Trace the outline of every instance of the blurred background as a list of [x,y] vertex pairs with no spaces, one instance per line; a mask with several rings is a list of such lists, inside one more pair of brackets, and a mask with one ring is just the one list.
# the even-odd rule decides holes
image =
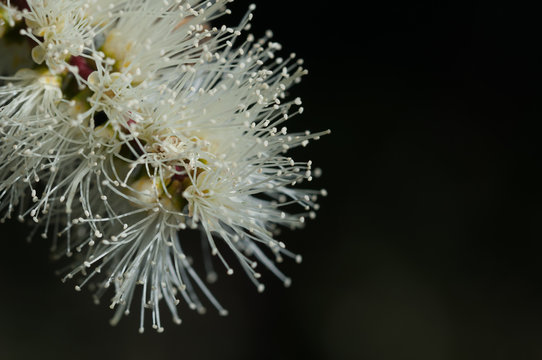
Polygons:
[[[312,185],[327,188],[330,195],[321,201],[322,209],[303,231],[285,232],[280,236],[290,249],[305,256],[302,265],[286,262],[281,267],[294,281],[288,290],[269,274],[265,274],[267,291],[260,295],[244,276],[222,277],[210,288],[231,314],[224,319],[211,311],[203,317],[184,309],[181,327],[166,321],[166,332],[137,334],[138,318],[132,314],[113,329],[107,322],[112,314],[107,305],[93,306],[89,292],[74,292],[73,283],[62,284],[54,273],[58,266],[48,260],[47,244],[39,240],[25,244],[26,227],[17,223],[3,225],[0,270],[0,359],[302,359],[419,360],[542,359],[542,204],[539,126],[541,112],[540,29],[537,11],[517,5],[472,1],[465,5],[455,1],[321,2],[305,0],[260,0],[251,29],[258,36],[271,27],[286,56],[293,50],[305,60],[310,73],[291,93],[304,99],[305,114],[292,120],[288,128],[319,130],[331,128],[333,133],[296,154],[301,159],[312,159],[324,174]],[[231,24],[241,17],[250,2],[235,0]]]

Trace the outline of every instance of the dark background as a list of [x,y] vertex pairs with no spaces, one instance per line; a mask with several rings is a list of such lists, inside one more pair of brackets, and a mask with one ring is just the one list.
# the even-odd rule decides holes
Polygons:
[[[72,284],[63,285],[54,274],[57,265],[48,261],[47,244],[37,240],[27,245],[23,240],[26,228],[19,224],[3,225],[2,234],[0,301],[0,359],[300,359],[421,360],[542,359],[542,258],[540,142],[540,13],[518,5],[474,2],[440,1],[321,2],[302,0],[257,1],[253,31],[259,36],[269,27],[284,47],[284,56],[293,51],[305,59],[311,74],[291,92],[303,98],[306,112],[289,124],[289,128],[332,129],[333,134],[309,146],[299,157],[312,159],[325,173],[313,186],[326,187],[331,195],[322,201],[319,216],[302,231],[284,233],[280,238],[292,249],[305,255],[303,264],[284,263],[282,269],[295,280],[289,290],[267,273],[265,294],[258,294],[244,276],[224,277],[211,289],[231,314],[223,319],[211,311],[203,316],[184,310],[182,326],[173,325],[165,314],[166,332],[159,335],[150,330],[138,336],[138,320],[134,313],[113,329],[107,322],[112,313],[105,305],[93,306],[89,292],[75,293]],[[239,18],[250,2],[238,0],[233,4],[234,18]]]

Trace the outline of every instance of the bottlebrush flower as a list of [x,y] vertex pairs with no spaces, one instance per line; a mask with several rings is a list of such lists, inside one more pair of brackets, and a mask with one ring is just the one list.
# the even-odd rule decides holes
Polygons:
[[[312,162],[298,162],[287,155],[290,149],[305,145],[330,131],[290,133],[284,124],[304,111],[300,98],[290,98],[287,90],[307,73],[296,56],[278,57],[281,46],[271,40],[271,33],[260,39],[241,33],[249,27],[254,5],[236,28],[214,26],[219,17],[230,12],[225,7],[229,0],[206,1],[66,1],[30,0],[16,7],[8,1],[1,4],[4,30],[0,35],[11,36],[28,45],[28,56],[36,64],[0,79],[0,208],[6,217],[31,218],[45,237],[52,236],[54,254],[74,258],[63,280],[78,276],[77,291],[88,285],[94,288],[96,303],[112,288],[111,308],[116,309],[112,324],[129,312],[134,301],[140,304],[140,332],[144,329],[146,309],[150,309],[153,329],[163,331],[160,303],[165,303],[177,324],[181,322],[178,307],[182,299],[192,309],[205,312],[204,297],[223,315],[227,314],[192,265],[192,254],[186,251],[187,231],[200,231],[208,283],[217,278],[212,259],[216,258],[226,274],[232,275],[235,268],[243,270],[261,292],[261,270],[269,270],[288,287],[292,281],[275,266],[287,256],[301,262],[301,257],[289,251],[276,237],[281,227],[299,228],[316,215],[318,197],[326,194],[325,190],[298,189],[297,185],[313,180]],[[302,206],[296,214],[293,205]],[[232,258],[240,265],[230,264]]]

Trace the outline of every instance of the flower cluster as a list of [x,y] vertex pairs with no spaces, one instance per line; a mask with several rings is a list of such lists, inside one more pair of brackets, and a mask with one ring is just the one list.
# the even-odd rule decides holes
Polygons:
[[[140,304],[140,332],[144,329],[146,309],[150,309],[153,329],[163,331],[159,305],[165,303],[176,323],[180,323],[177,306],[182,298],[190,309],[205,312],[204,302],[210,302],[223,316],[227,313],[205,285],[216,279],[213,257],[227,275],[240,268],[261,292],[260,268],[266,268],[288,286],[291,281],[275,265],[287,256],[301,262],[301,257],[292,253],[275,237],[281,227],[298,228],[318,210],[317,198],[326,192],[295,187],[321,172],[309,162],[299,162],[286,155],[289,149],[306,145],[329,131],[290,133],[284,125],[287,120],[303,112],[301,99],[287,97],[287,89],[307,73],[294,54],[284,58],[276,55],[282,46],[272,41],[270,32],[260,39],[242,33],[250,28],[253,5],[237,27],[215,26],[216,19],[230,12],[225,5],[232,0],[201,1],[197,0],[1,0],[0,11],[0,220],[13,218],[38,223],[34,228],[51,241],[54,255],[71,258],[63,279],[77,278],[76,290],[91,286],[97,303],[113,287],[110,303],[115,312],[113,324],[130,311],[132,301]],[[201,279],[193,266],[192,256],[183,249],[192,229],[200,233],[207,278]]]

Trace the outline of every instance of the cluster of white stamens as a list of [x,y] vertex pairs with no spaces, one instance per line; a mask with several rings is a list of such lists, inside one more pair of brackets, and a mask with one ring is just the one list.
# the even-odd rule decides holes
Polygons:
[[[194,0],[156,1],[54,0],[0,1],[0,38],[14,37],[27,56],[20,66],[33,59],[32,69],[3,66],[0,60],[0,186],[0,209],[4,220],[13,217],[33,220],[44,238],[52,237],[53,251],[60,257],[74,257],[63,278],[81,277],[76,288],[93,287],[97,303],[113,284],[112,308],[116,309],[112,324],[129,312],[133,301],[140,303],[141,332],[145,322],[145,309],[151,309],[153,328],[161,332],[160,302],[166,304],[176,323],[180,323],[178,304],[182,298],[192,310],[205,311],[202,295],[223,315],[227,314],[192,266],[192,258],[183,249],[189,229],[200,231],[207,282],[217,278],[211,258],[217,257],[228,275],[237,267],[245,271],[259,291],[263,291],[260,269],[267,268],[288,286],[292,282],[274,265],[285,257],[302,260],[274,238],[280,227],[299,228],[318,211],[317,198],[327,192],[293,187],[320,174],[309,162],[296,162],[286,152],[328,133],[290,133],[284,122],[303,112],[301,99],[289,99],[285,91],[307,74],[294,54],[284,59],[276,55],[281,45],[272,41],[270,31],[260,40],[249,34],[243,41],[240,33],[250,27],[254,5],[236,28],[213,26],[217,17],[230,12],[224,7],[230,0],[202,1]],[[222,252],[226,249],[234,253],[238,267]],[[302,213],[292,213],[294,204],[301,205]]]

